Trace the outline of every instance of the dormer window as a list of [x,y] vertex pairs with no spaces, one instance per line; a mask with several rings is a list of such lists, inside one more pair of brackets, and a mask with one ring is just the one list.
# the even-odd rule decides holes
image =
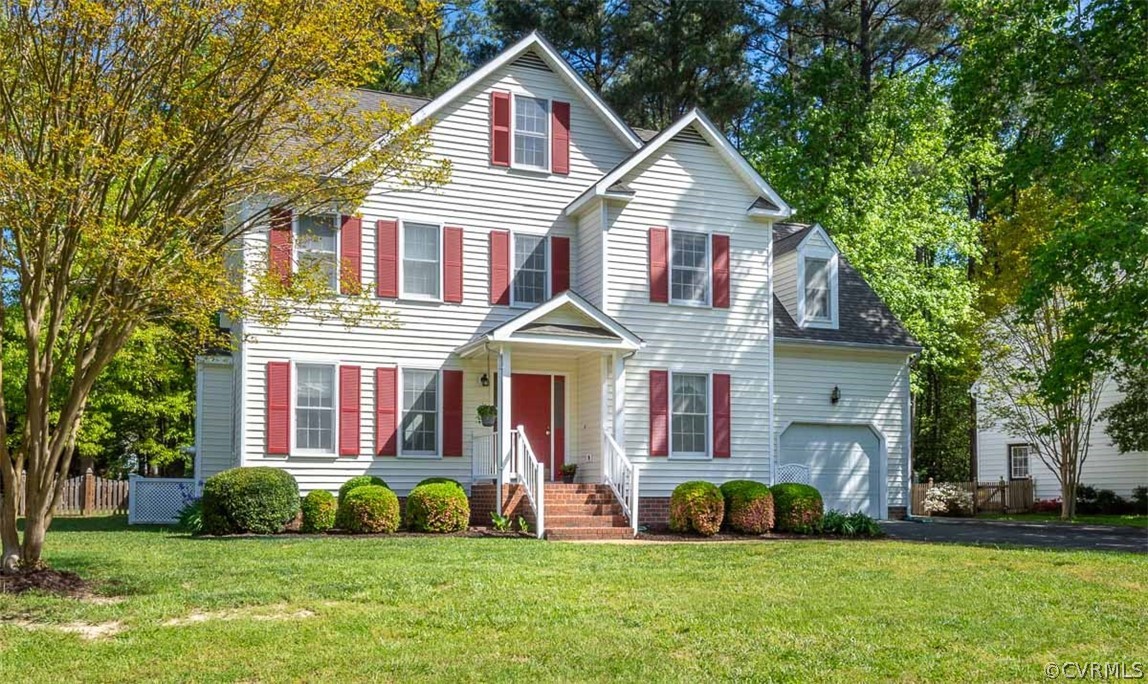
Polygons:
[[807,257],[805,261],[805,305],[806,321],[831,324],[833,320],[832,301],[830,279],[830,260],[825,258]]
[[836,329],[839,324],[838,280],[839,256],[836,248],[820,226],[814,226],[798,247],[796,288],[797,292],[797,322],[803,327],[825,328]]
[[542,170],[549,170],[549,155],[550,143],[549,139],[550,105],[549,100],[516,95],[514,99],[514,165],[527,168]]

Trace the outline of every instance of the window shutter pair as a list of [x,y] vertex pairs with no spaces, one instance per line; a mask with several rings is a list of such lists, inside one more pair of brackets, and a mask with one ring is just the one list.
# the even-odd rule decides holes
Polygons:
[[[490,304],[495,305],[510,305],[511,257],[511,241],[509,231],[490,231],[489,242]],[[570,272],[570,241],[569,237],[551,236],[549,240],[551,279],[551,297],[569,290]]]
[[[277,278],[283,285],[289,285],[292,272],[293,250],[293,212],[291,208],[278,207],[270,210],[269,255],[269,267],[273,276]],[[361,219],[355,216],[343,215],[340,221],[340,238],[339,271],[340,293],[345,294],[358,294],[361,290]]]
[[[510,92],[494,90],[490,94],[490,129],[491,133],[490,152],[491,165],[510,167],[513,148],[511,125],[511,96]],[[570,106],[570,102],[552,101],[550,130],[551,146],[551,171],[556,174],[569,174]]]
[[[291,379],[290,362],[272,361],[266,367],[267,404],[266,409],[267,453],[271,455],[288,455],[290,450]],[[356,365],[340,365],[339,370],[339,419],[337,452],[341,456],[358,456],[361,451],[361,368]],[[375,376],[376,405],[375,428],[376,453],[381,456],[397,456],[399,398],[397,368],[377,368]],[[451,457],[463,456],[463,372],[455,370],[445,370],[443,374],[443,455]]]
[[[384,298],[399,298],[399,226],[397,220],[389,219],[377,220],[376,261],[377,296]],[[463,299],[463,228],[447,225],[443,230],[442,241],[443,297],[445,303],[461,303]]]
[[[669,455],[671,418],[670,409],[670,383],[669,372],[665,370],[650,370],[649,375],[649,407],[650,457],[665,457]],[[728,458],[731,454],[731,407],[730,374],[712,374],[711,422],[713,445],[713,457],[718,458]]]
[[[648,235],[649,265],[649,301],[656,303],[668,303],[670,299],[669,283],[671,264],[671,248],[668,229],[664,227],[650,227]],[[730,277],[729,260],[730,236],[722,234],[712,234],[711,239],[712,283],[712,307],[717,308],[728,308],[730,301]]]

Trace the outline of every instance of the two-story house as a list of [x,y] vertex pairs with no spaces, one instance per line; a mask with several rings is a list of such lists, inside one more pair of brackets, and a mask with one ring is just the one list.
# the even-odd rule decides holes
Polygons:
[[[380,475],[401,496],[425,477],[457,478],[471,493],[475,521],[488,521],[492,507],[525,512],[542,529],[613,526],[621,534],[665,521],[672,488],[686,480],[805,481],[821,489],[828,507],[882,518],[905,512],[910,477],[909,360],[919,347],[819,228],[788,222],[793,210],[699,110],[657,133],[629,128],[541,37],[530,35],[432,101],[361,91],[362,107],[382,102],[410,110],[414,120],[431,122],[432,151],[453,161],[450,182],[428,191],[379,186],[354,212],[304,215],[285,208],[245,240],[248,255],[286,249],[294,258],[271,260],[286,269],[302,258],[348,263],[397,319],[397,329],[347,328],[296,317],[276,332],[240,321],[245,340],[233,354],[200,358],[196,478],[236,466],[270,465],[291,471],[303,490],[335,489],[355,474]],[[606,521],[542,512],[564,464],[577,464],[577,480],[616,500]],[[479,422],[480,404],[498,408],[493,427]]]

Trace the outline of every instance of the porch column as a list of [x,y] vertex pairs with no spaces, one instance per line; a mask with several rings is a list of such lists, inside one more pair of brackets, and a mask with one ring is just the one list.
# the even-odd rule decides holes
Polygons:
[[625,417],[624,408],[625,386],[625,361],[622,353],[614,352],[613,357],[613,379],[614,383],[613,398],[613,432],[615,441],[620,445],[625,444]]
[[[501,474],[498,485],[508,482],[510,474],[510,462],[513,426],[511,420],[511,368],[512,362],[511,351],[504,346],[499,348],[498,363],[498,402],[497,411],[498,433],[498,449],[500,454]],[[499,507],[499,512],[501,515],[501,485],[498,489]]]

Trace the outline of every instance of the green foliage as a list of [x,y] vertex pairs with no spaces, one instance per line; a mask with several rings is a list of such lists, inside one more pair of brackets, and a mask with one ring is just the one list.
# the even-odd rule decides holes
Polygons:
[[329,492],[325,490],[313,490],[304,497],[301,505],[302,511],[302,520],[301,531],[305,533],[321,533],[326,532],[334,527],[337,508],[336,498]]
[[672,493],[669,514],[669,526],[671,530],[679,532],[696,532],[704,536],[712,536],[720,530],[725,512],[725,505],[722,493],[716,485],[703,481],[688,481],[677,486]]
[[1121,452],[1144,451],[1148,452],[1148,368],[1134,368],[1122,365],[1121,372],[1115,377],[1118,390],[1123,394],[1121,399],[1101,412],[1099,418],[1105,422],[1106,433]]
[[530,527],[528,522],[524,516],[519,516],[517,521],[520,532],[524,534],[530,534]]
[[419,485],[410,491],[406,500],[406,525],[410,530],[422,532],[447,533],[465,530],[469,522],[470,513],[469,502],[464,490],[456,482],[448,480],[443,482],[435,482]]
[[338,489],[338,504],[341,505],[348,493],[359,486],[374,485],[389,488],[388,484],[381,478],[376,476],[363,475],[350,478]]
[[185,505],[178,514],[177,528],[192,535],[197,535],[203,532],[203,504],[201,498],[196,498]]
[[816,533],[820,529],[824,511],[822,498],[817,489],[808,485],[797,483],[780,483],[771,487],[775,511],[775,526],[778,531],[806,534]]
[[831,535],[846,537],[882,537],[884,533],[877,522],[866,514],[859,512],[847,514],[835,510],[831,510],[824,514],[821,525],[821,532]]
[[398,497],[386,486],[366,484],[350,490],[338,505],[336,520],[336,526],[349,534],[393,533],[399,528],[400,516]]
[[455,486],[459,489],[465,492],[465,488],[456,480],[440,477],[430,477],[419,482],[416,486],[416,488],[427,484],[451,484]]
[[740,532],[759,535],[768,532],[774,525],[774,513],[773,498],[768,487],[762,483],[746,480],[737,480],[724,483],[720,488],[724,501],[726,522],[731,529]]
[[510,531],[512,520],[507,516],[492,511],[491,516],[492,528],[498,532],[506,532]]
[[299,513],[300,501],[297,483],[293,477],[283,469],[271,467],[240,467],[221,472],[207,479],[204,485],[202,500],[203,514],[203,533],[217,535],[248,533],[271,534],[280,532]]

